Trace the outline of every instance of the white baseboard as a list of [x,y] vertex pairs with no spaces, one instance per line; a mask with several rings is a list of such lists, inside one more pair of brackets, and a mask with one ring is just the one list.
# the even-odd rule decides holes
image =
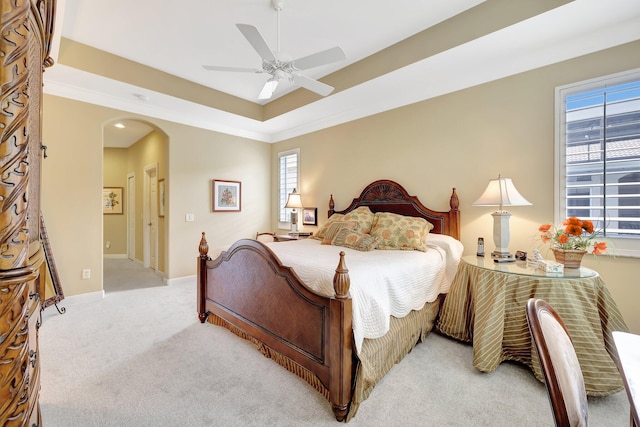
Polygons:
[[114,259],[124,259],[128,258],[128,255],[126,254],[103,254],[104,259],[105,258]]
[[165,279],[165,283],[166,283],[171,286],[178,285],[176,286],[189,285],[194,286],[197,282],[197,276],[195,275],[190,275],[192,276],[187,276],[171,279]]

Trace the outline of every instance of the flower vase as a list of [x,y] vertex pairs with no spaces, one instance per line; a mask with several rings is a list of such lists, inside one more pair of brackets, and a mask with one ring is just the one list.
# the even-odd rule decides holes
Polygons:
[[567,268],[580,268],[582,257],[588,252],[585,250],[568,250],[553,248],[553,252],[555,257],[556,262],[563,264]]

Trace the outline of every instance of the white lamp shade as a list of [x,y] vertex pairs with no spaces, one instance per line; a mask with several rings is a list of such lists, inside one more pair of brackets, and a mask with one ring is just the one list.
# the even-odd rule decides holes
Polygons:
[[497,179],[490,180],[486,189],[479,199],[474,202],[472,206],[499,206],[499,211],[493,213],[494,222],[493,229],[493,238],[496,249],[492,253],[493,258],[509,259],[513,261],[513,257],[508,249],[510,237],[509,221],[512,214],[503,210],[503,206],[517,206],[532,205],[516,189],[511,179],[507,178],[503,178],[499,175]]
[[507,178],[502,178],[499,174],[499,177],[490,181],[484,193],[473,204],[473,206],[499,206],[501,211],[503,206],[519,206],[530,205],[532,204],[520,194],[515,187],[511,179]]
[[304,207],[301,201],[301,195],[295,191],[297,190],[295,188],[292,193],[289,194],[287,202],[285,206],[285,208],[302,208]]

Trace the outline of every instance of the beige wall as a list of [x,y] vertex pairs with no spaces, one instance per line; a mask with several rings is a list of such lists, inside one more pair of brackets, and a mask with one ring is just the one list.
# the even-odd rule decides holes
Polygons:
[[[127,229],[126,214],[128,207],[126,204],[127,196],[126,192],[127,174],[127,149],[123,148],[104,148],[103,175],[103,187],[119,187],[123,189],[124,206],[123,210],[123,214],[111,214],[103,215],[103,246],[104,254],[127,254]],[[110,247],[105,246],[108,241]]]
[[[466,254],[475,254],[477,237],[484,237],[487,251],[493,250],[491,208],[470,206],[484,191],[489,180],[500,174],[513,179],[519,190],[534,206],[512,208],[510,249],[530,251],[536,244],[533,238],[540,223],[553,222],[554,167],[554,90],[556,86],[640,67],[640,41],[628,45],[518,75],[275,144],[272,153],[272,180],[277,176],[277,152],[299,147],[301,159],[301,190],[306,206],[318,206],[320,224],[325,221],[329,195],[333,194],[337,209],[343,209],[370,182],[377,179],[392,179],[402,184],[410,194],[417,196],[430,207],[446,211],[452,187],[456,187],[460,198],[462,238]],[[588,257],[584,264],[599,270],[632,330],[640,333],[640,315],[635,304],[640,298],[640,289],[633,280],[640,269],[640,260],[620,257]],[[274,193],[272,218],[276,218],[276,197]],[[314,227],[305,227],[312,232]]]
[[[167,170],[160,169],[160,178],[165,177],[169,207],[165,220],[167,254],[166,259],[166,278],[173,279],[195,274],[197,250],[201,232],[206,231],[211,246],[230,244],[240,238],[254,236],[257,230],[267,229],[270,223],[270,145],[254,141],[49,95],[45,95],[43,101],[43,139],[49,148],[48,157],[43,163],[42,180],[42,209],[64,292],[66,296],[102,291],[103,227],[102,203],[103,171],[102,129],[104,124],[119,119],[136,119],[148,122],[166,134],[169,142]],[[210,181],[214,178],[242,181],[242,213],[215,213],[211,212]],[[82,269],[92,269],[92,277],[88,280],[81,280]],[[185,222],[184,213],[195,213],[195,222]]]

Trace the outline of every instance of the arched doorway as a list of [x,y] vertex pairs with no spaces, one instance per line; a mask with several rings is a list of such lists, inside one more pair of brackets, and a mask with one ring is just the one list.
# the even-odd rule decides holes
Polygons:
[[[103,255],[105,259],[128,259],[141,267],[150,269],[166,278],[167,266],[166,257],[167,252],[166,244],[168,232],[168,211],[159,208],[160,199],[159,186],[164,190],[168,181],[168,136],[160,129],[151,123],[137,119],[122,118],[108,122],[103,125],[103,187],[122,187],[124,206],[120,215],[103,215]],[[105,275],[109,272],[105,269]]]

